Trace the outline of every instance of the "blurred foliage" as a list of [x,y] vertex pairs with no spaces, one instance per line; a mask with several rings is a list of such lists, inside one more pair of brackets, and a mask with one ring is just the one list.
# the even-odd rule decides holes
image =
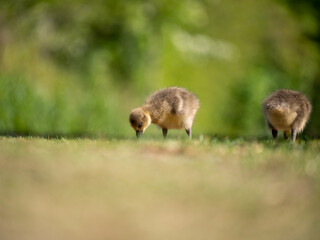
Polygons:
[[89,2],[72,0],[61,1],[57,0],[43,1],[25,0],[21,1],[0,1],[0,132],[5,133],[87,135],[104,136],[134,136],[128,122],[128,115],[131,109],[142,104],[146,96],[156,89],[174,85],[185,87],[195,93],[201,99],[201,107],[194,125],[194,134],[209,134],[263,136],[268,134],[261,111],[261,102],[266,95],[279,88],[288,88],[302,91],[313,101],[314,111],[306,133],[311,136],[320,136],[320,120],[319,94],[320,86],[319,63],[319,17],[320,7],[316,1],[305,2],[280,0],[206,1],[187,0],[117,1],[93,0]]

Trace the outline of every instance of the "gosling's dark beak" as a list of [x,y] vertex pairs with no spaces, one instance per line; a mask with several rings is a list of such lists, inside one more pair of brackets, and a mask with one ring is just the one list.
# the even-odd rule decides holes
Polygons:
[[141,138],[139,137],[141,136],[143,132],[142,131],[138,131],[137,129],[136,134],[137,138]]

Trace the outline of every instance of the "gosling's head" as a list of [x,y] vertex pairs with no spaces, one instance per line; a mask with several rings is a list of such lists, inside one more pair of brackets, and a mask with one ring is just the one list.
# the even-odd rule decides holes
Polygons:
[[150,114],[146,112],[142,109],[141,108],[137,108],[131,111],[129,120],[132,127],[136,132],[136,135],[138,139],[141,135],[142,135],[146,128],[150,125],[151,121],[151,119]]

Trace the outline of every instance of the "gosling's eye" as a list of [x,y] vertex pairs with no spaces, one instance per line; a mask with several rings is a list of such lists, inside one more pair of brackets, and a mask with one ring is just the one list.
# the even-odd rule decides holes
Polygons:
[[141,128],[142,124],[142,122],[140,122],[138,126],[138,128]]

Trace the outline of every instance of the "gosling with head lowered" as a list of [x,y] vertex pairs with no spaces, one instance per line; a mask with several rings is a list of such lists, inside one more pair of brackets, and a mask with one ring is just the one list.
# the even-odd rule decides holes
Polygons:
[[270,129],[271,129],[273,138],[276,139],[279,131],[283,131],[284,138],[286,141],[291,133],[292,140],[295,141],[297,133],[302,132],[306,125],[309,119],[312,109],[311,104],[307,97],[299,92],[286,89],[281,89],[272,93],[266,98],[264,100],[262,105],[266,121]]
[[146,100],[144,105],[131,111],[130,116],[130,123],[132,127],[136,132],[138,139],[152,122],[162,128],[163,137],[166,138],[168,129],[185,129],[190,139],[192,134],[192,127],[195,116],[200,106],[200,103],[197,97],[185,89],[177,87],[170,87],[165,89],[159,90],[151,94]]

